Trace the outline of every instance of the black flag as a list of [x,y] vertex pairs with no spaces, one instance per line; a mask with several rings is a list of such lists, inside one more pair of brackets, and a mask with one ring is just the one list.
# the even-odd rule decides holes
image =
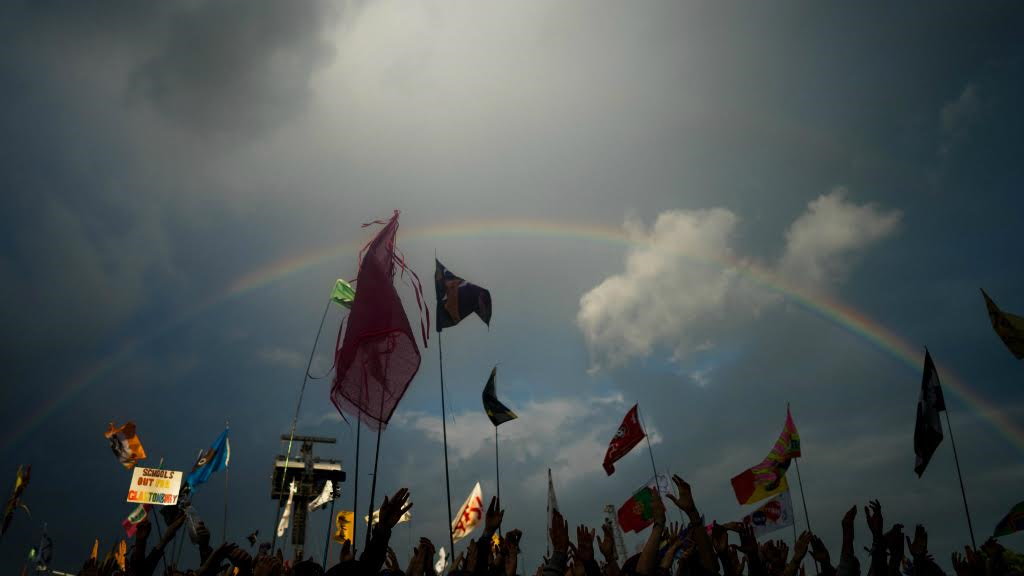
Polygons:
[[497,399],[495,386],[496,370],[496,366],[492,371],[482,394],[483,404],[488,417],[495,427],[496,426],[517,418],[517,415]]
[[937,371],[930,355],[926,348],[924,369],[920,394],[918,403],[914,439],[914,448],[916,457],[914,470],[920,478],[935,450],[943,439],[943,434],[939,414],[946,409]]

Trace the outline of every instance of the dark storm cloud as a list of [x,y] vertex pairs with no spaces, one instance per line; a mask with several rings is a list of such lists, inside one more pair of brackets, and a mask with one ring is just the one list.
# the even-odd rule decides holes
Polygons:
[[143,59],[132,75],[132,90],[142,94],[171,122],[183,123],[200,132],[226,132],[253,135],[278,125],[303,109],[309,97],[311,77],[314,71],[330,62],[333,56],[333,43],[323,36],[341,10],[336,3],[329,2],[241,2],[203,2],[171,14],[154,53]]

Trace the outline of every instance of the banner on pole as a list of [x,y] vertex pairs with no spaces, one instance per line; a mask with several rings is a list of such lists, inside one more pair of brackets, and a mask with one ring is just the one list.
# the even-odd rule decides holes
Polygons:
[[763,504],[750,515],[745,516],[742,520],[744,524],[753,528],[755,536],[759,537],[766,533],[786,527],[792,526],[794,521],[793,508],[789,490]]
[[135,467],[133,473],[131,484],[127,498],[127,502],[142,504],[165,505],[177,505],[183,475],[182,471]]

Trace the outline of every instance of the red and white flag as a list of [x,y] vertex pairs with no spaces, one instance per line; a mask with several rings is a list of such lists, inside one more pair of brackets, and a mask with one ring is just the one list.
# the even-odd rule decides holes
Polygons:
[[479,523],[483,515],[482,504],[482,493],[480,484],[477,482],[473,490],[467,499],[461,507],[452,522],[452,534],[453,542],[457,543],[471,533]]
[[610,443],[604,459],[603,467],[608,475],[613,474],[615,470],[613,464],[624,456],[630,451],[645,437],[645,433],[639,421],[638,412],[638,405],[634,405],[627,414]]

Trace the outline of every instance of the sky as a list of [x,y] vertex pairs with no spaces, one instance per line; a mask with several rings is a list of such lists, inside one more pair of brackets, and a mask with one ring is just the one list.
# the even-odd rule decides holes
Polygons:
[[[0,475],[11,483],[19,464],[33,465],[25,503],[0,545],[0,564],[14,571],[45,527],[54,540],[54,568],[75,570],[98,537],[104,550],[121,538],[130,474],[116,463],[102,434],[109,422],[135,421],[151,464],[185,471],[229,422],[232,451],[229,478],[220,473],[195,496],[195,507],[215,536],[234,541],[257,529],[268,540],[276,518],[268,475],[292,416],[333,280],[356,277],[358,250],[374,232],[360,225],[401,211],[398,245],[420,278],[430,278],[434,253],[455,273],[490,290],[495,308],[490,327],[471,317],[443,333],[448,447],[453,507],[480,481],[487,501],[495,490],[493,430],[481,408],[480,391],[495,364],[498,394],[520,417],[499,429],[505,527],[524,529],[523,571],[532,572],[543,555],[547,469],[570,524],[600,524],[605,504],[620,505],[653,475],[644,444],[622,459],[610,477],[600,467],[608,443],[629,407],[639,403],[657,468],[686,477],[707,520],[732,521],[750,510],[737,504],[728,479],[763,459],[781,430],[788,402],[803,443],[800,464],[810,524],[838,556],[842,512],[878,497],[887,522],[924,523],[939,563],[969,541],[949,432],[921,479],[915,476],[912,439],[925,345],[937,361],[978,544],[1012,505],[1024,499],[1024,371],[991,330],[979,287],[1006,309],[1024,315],[1024,271],[1017,252],[1024,208],[1020,152],[1024,147],[1024,8],[1019,3],[845,4],[397,1],[301,2],[187,0],[173,3],[7,2],[0,10],[0,131],[0,419]],[[444,543],[446,520],[437,334],[432,334],[418,373],[381,438],[377,495],[410,488],[414,520],[396,529],[392,543],[403,563],[419,535]],[[307,383],[296,430],[339,439],[315,454],[341,460],[348,474],[339,506],[353,509],[357,434],[329,402],[330,378]],[[328,372],[344,311],[330,306],[310,372]],[[375,434],[361,434],[358,517],[368,510]],[[320,559],[329,515],[313,512],[306,545]],[[413,324],[418,313],[411,288],[396,282]],[[870,543],[862,511],[857,517],[857,550]],[[1001,540],[1024,550],[1024,536]]]

